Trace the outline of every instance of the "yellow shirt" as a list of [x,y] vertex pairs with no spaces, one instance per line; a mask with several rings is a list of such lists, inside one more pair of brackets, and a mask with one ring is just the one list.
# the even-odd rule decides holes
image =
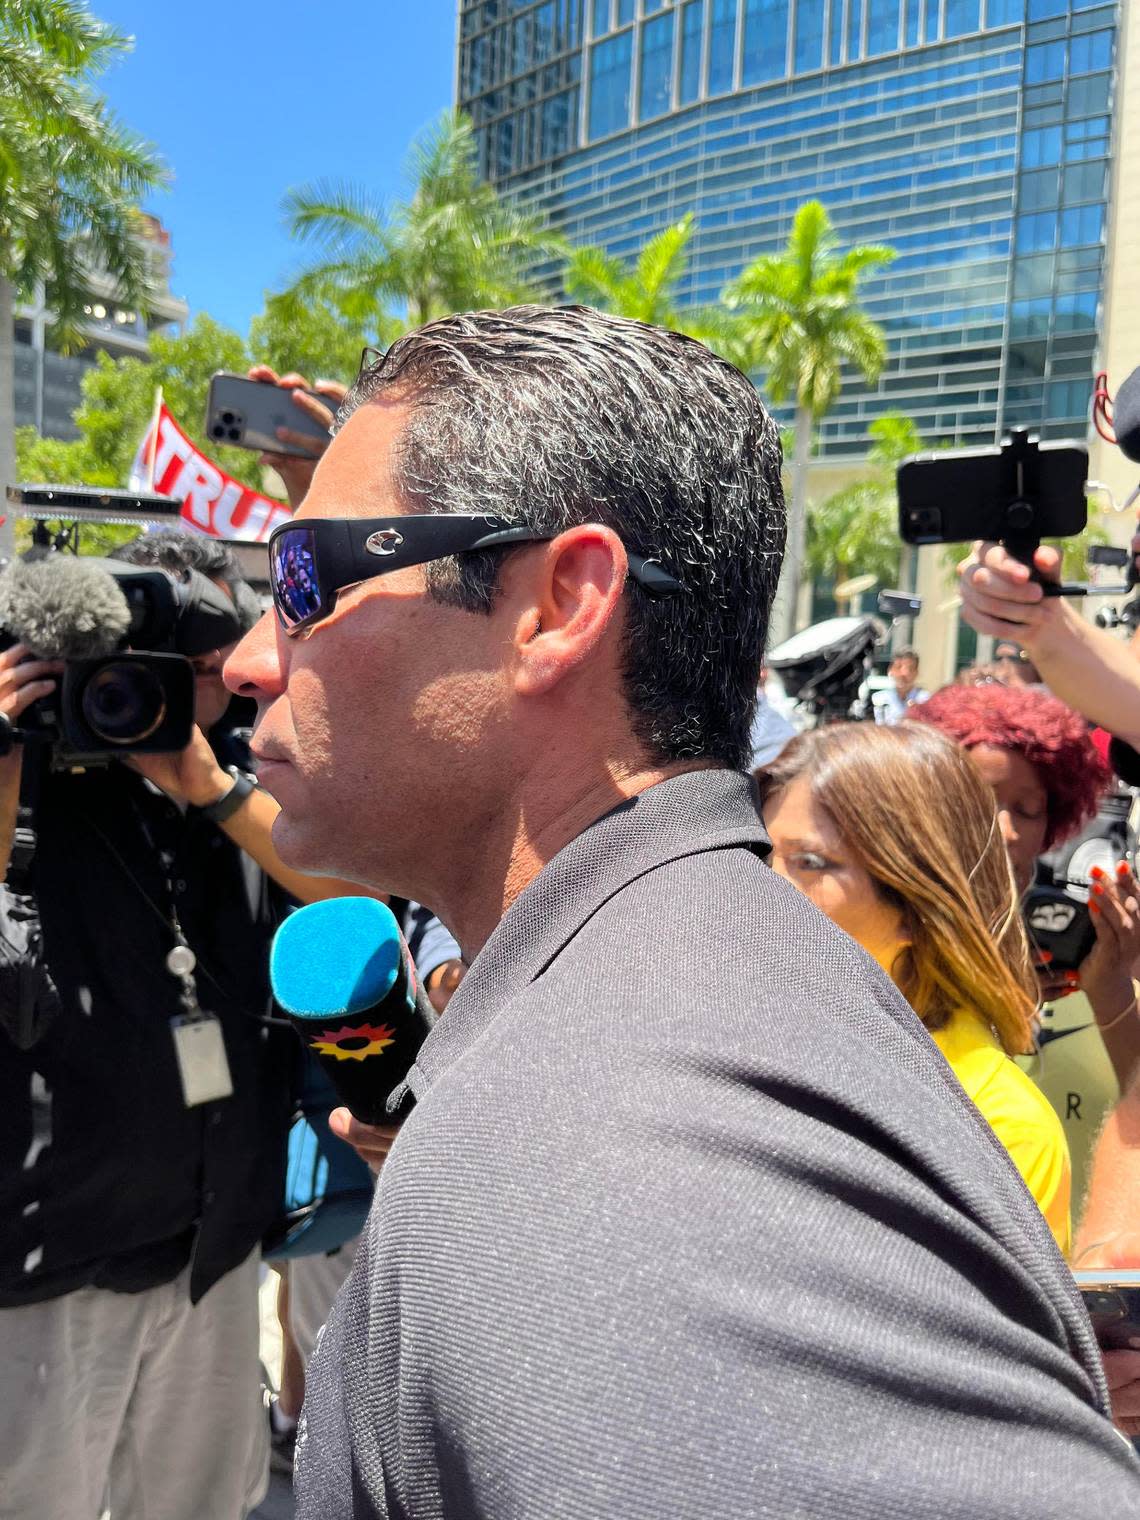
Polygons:
[[943,1028],[930,1033],[960,1082],[1005,1147],[1040,1208],[1063,1254],[1069,1254],[1071,1173],[1069,1153],[1061,1122],[1051,1105],[1026,1074],[1004,1052],[989,1026],[974,1011],[960,1008]]

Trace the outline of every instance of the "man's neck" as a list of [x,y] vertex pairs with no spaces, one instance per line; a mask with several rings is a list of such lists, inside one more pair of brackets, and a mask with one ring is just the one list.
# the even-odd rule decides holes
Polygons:
[[468,962],[476,955],[518,896],[565,846],[614,808],[658,783],[685,772],[709,768],[705,762],[684,762],[632,770],[603,768],[553,797],[545,779],[532,775],[500,813],[501,826],[492,837],[482,836],[476,853],[466,853],[464,874],[454,876],[436,909],[458,941]]

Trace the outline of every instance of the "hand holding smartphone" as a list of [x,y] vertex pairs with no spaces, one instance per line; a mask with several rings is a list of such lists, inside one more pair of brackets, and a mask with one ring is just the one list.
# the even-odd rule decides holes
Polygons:
[[[221,371],[211,378],[207,404],[206,434],[213,441],[254,451],[316,461],[328,446],[330,428],[339,399],[303,386],[289,386],[268,378],[251,378]],[[313,404],[301,407],[294,398],[298,392]]]

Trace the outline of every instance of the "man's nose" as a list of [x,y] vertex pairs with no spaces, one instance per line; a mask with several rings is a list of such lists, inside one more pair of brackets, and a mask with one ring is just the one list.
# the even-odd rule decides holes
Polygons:
[[232,693],[256,699],[271,699],[283,693],[287,680],[287,672],[281,645],[284,641],[280,634],[276,615],[268,610],[237,645],[226,661],[223,671],[223,681]]

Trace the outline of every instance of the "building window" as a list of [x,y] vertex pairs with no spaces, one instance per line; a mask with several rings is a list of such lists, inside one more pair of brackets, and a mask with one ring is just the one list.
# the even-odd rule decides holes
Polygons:
[[605,35],[611,28],[611,0],[592,0],[592,36],[597,37]]
[[940,13],[941,5],[940,0],[925,0],[925,16],[924,39],[929,44],[940,39]]
[[1099,205],[1093,205],[1064,210],[1061,215],[1060,224],[1060,246],[1065,248],[1099,243],[1101,239],[1103,220],[1103,207]]
[[945,0],[944,34],[948,38],[960,36],[977,31],[980,23],[979,12],[979,0]]
[[830,35],[828,55],[831,65],[839,65],[842,61],[842,55],[844,28],[844,0],[830,0]]
[[1054,244],[1057,218],[1055,212],[1049,212],[1025,215],[1018,218],[1015,247],[1017,254],[1030,253],[1053,249]]
[[681,12],[681,49],[679,95],[681,105],[690,104],[698,98],[700,91],[700,71],[705,9],[705,0],[689,0]]
[[847,0],[847,42],[846,57],[849,62],[862,58],[863,0]]
[[[795,15],[794,72],[799,73],[817,70],[822,66],[823,33],[824,25],[824,0],[797,0]],[[897,17],[897,0],[893,0],[896,7]],[[892,0],[885,0],[889,6]]]
[[733,89],[734,77],[737,22],[737,0],[712,0],[707,93],[711,95],[724,93]]
[[1075,37],[1070,41],[1070,56],[1069,65],[1070,75],[1090,73],[1108,69],[1112,59],[1112,34],[1108,30]]
[[631,23],[635,16],[635,0],[617,0],[618,15],[617,20],[619,26]]
[[1024,168],[1044,167],[1059,164],[1061,151],[1061,130],[1059,125],[1025,131],[1022,141],[1022,164]]
[[589,135],[594,140],[620,130],[629,125],[630,109],[632,49],[632,32],[627,31],[594,46],[591,51],[590,76]]
[[1106,192],[1106,165],[1102,162],[1080,164],[1064,169],[1063,182],[1062,201],[1067,206],[1083,201],[1102,201]]
[[868,19],[868,55],[876,55],[896,50],[899,44],[899,0],[870,0]]
[[[742,83],[746,85],[783,78],[787,69],[788,0],[744,0],[744,39]],[[819,29],[816,34],[815,67],[819,67],[822,42],[822,7],[819,0],[799,0],[799,9],[809,11],[816,6],[819,10]]]
[[1019,210],[1024,213],[1033,212],[1043,209],[1057,207],[1059,196],[1059,170],[1053,166],[1023,173],[1021,177],[1019,195]]
[[1028,85],[1038,84],[1062,79],[1064,75],[1066,46],[1062,40],[1028,47],[1025,54],[1025,80]]
[[639,118],[646,121],[670,111],[672,100],[673,53],[675,13],[670,11],[644,23],[641,32],[641,59],[639,93]]

